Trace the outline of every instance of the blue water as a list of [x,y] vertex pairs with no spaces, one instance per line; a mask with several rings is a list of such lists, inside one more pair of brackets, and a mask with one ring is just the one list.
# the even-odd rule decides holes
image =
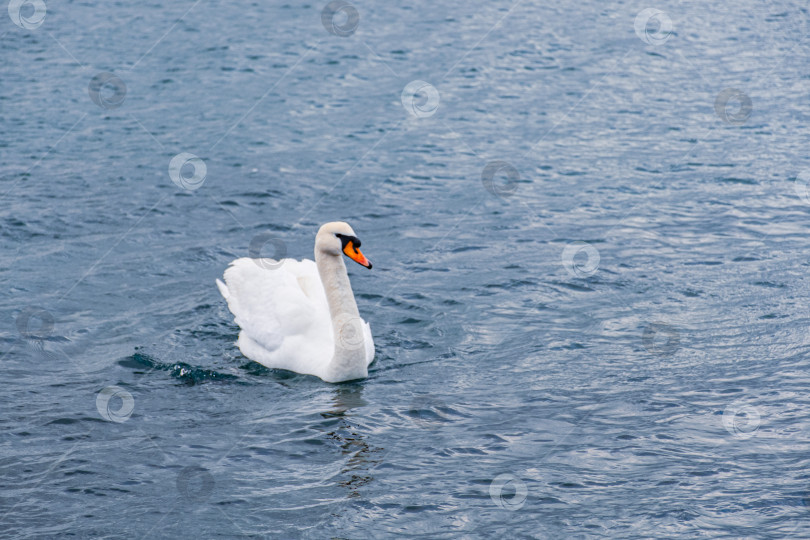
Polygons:
[[[0,178],[2,254],[0,261],[0,536],[12,538],[391,538],[696,538],[810,538],[810,332],[808,268],[810,204],[808,15],[805,2],[554,2],[354,3],[331,16],[326,3],[50,1],[43,13],[26,4],[16,22],[0,11]],[[214,283],[232,259],[255,252],[255,238],[268,239],[262,254],[309,258],[318,225],[338,218],[352,223],[375,269],[349,268],[359,308],[373,330],[377,355],[367,380],[337,385],[260,366],[243,357],[234,344],[238,331]],[[182,152],[197,156],[182,158],[171,177],[168,164]]]

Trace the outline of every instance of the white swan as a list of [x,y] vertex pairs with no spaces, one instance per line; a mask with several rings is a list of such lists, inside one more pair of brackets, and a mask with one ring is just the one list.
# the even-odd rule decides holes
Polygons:
[[224,281],[216,280],[219,289],[241,329],[237,345],[245,356],[268,367],[315,375],[328,382],[338,382],[368,377],[367,367],[374,359],[374,347],[369,324],[361,320],[341,253],[369,269],[373,266],[359,250],[361,243],[350,226],[344,222],[331,222],[320,227],[315,240],[315,261],[287,259],[282,260],[242,258],[233,261],[224,274]]

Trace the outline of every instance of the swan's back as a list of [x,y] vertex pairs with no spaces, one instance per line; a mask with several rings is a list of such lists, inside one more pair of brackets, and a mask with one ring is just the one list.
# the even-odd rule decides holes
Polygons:
[[334,341],[326,295],[314,261],[286,259],[279,262],[268,259],[241,258],[232,262],[224,275],[225,282],[217,280],[218,287],[241,329],[238,346],[246,356],[271,368],[286,369],[323,378],[334,351]]

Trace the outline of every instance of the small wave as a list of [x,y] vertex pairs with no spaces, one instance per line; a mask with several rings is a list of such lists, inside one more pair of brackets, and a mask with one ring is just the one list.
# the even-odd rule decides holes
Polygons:
[[155,370],[168,372],[170,376],[190,385],[194,385],[200,383],[210,381],[234,381],[239,379],[237,376],[195,366],[193,366],[184,362],[164,363],[144,353],[136,353],[119,361],[118,365],[130,369],[142,372]]

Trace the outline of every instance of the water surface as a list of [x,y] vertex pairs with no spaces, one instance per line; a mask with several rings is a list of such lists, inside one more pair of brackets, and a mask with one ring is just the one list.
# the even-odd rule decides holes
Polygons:
[[[357,27],[345,9],[326,30],[322,4],[53,1],[39,25],[30,6],[23,9],[30,29],[6,18],[0,27],[0,183],[2,236],[0,325],[0,529],[6,537],[315,538],[810,537],[808,457],[808,202],[808,15],[804,3],[594,2],[409,3],[399,6],[356,2]],[[352,223],[375,269],[349,268],[358,303],[375,336],[376,361],[365,381],[330,386],[315,378],[265,369],[243,357],[234,344],[238,331],[214,284],[232,258],[247,256],[256,235],[273,234],[292,258],[310,257],[318,225],[337,218]],[[191,191],[171,182],[168,163],[185,151],[205,163],[205,179]],[[401,95],[411,81],[427,82],[411,101]],[[653,7],[648,24],[634,25],[641,11]]]

